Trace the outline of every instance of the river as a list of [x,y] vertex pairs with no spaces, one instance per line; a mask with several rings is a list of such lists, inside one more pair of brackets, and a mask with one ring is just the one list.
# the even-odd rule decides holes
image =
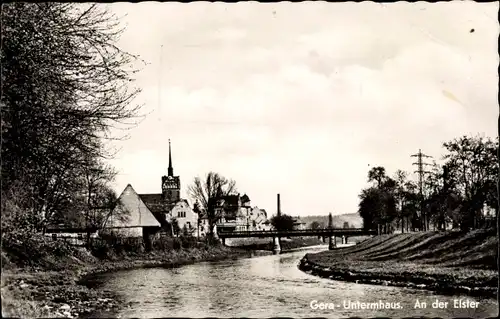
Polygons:
[[[497,316],[498,305],[495,299],[482,299],[465,296],[448,296],[436,294],[429,291],[385,286],[358,284],[325,279],[310,275],[298,270],[297,265],[305,253],[328,249],[321,246],[275,255],[263,256],[244,259],[197,263],[172,269],[160,268],[144,268],[97,275],[87,283],[95,288],[110,290],[117,294],[124,302],[122,307],[111,312],[93,313],[91,317],[146,317],[150,318],[169,317],[316,317],[394,317],[420,316],[449,317],[469,317],[480,318]],[[390,303],[400,309],[349,309],[348,302],[380,303]],[[479,302],[478,308],[454,308],[454,299],[465,301]],[[431,307],[436,300],[448,303],[446,308],[441,309]],[[421,307],[415,308],[417,299]],[[423,308],[423,301],[427,307]]]

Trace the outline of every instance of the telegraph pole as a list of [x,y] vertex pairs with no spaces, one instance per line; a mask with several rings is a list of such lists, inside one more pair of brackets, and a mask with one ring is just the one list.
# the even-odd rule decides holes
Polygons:
[[423,162],[423,158],[429,158],[433,157],[422,153],[421,149],[418,150],[420,151],[416,154],[411,155],[411,157],[417,157],[417,162],[412,164],[413,165],[417,165],[417,170],[414,172],[417,173],[419,177],[419,185],[418,183],[419,188],[420,206],[420,210],[421,222],[423,225],[422,229],[425,231],[427,230],[427,220],[426,215],[423,209],[423,184],[424,174],[429,172],[424,170],[424,166],[430,164]]

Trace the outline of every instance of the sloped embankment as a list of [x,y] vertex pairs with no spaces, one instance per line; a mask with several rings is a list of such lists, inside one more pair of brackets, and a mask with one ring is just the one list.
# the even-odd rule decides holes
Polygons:
[[464,233],[452,231],[442,232],[428,232],[377,236],[366,240],[354,246],[312,254],[308,254],[300,261],[299,269],[322,277],[355,282],[401,286],[434,290],[446,293],[456,293],[460,292],[474,295],[495,296],[498,282],[497,262],[498,258],[497,254],[498,240],[495,230],[489,229]]

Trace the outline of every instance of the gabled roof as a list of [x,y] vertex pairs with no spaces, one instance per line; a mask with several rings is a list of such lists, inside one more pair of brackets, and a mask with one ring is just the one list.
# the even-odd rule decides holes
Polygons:
[[[127,186],[118,198],[118,204],[113,211],[112,215],[108,224],[108,227],[133,227],[156,226],[160,226],[161,224],[153,214],[148,207],[129,183]],[[126,216],[125,220],[119,218],[119,215]]]
[[167,226],[168,223],[166,219],[166,214],[170,213],[175,206],[180,202],[184,202],[189,207],[189,202],[185,199],[181,199],[176,202],[166,202],[164,199],[162,194],[139,194],[139,196],[154,216],[163,227]]
[[173,207],[174,207],[175,203],[169,203],[165,201],[162,194],[158,194],[139,194],[140,197],[152,213],[166,213],[170,212]]
[[238,206],[239,204],[239,195],[227,195],[222,198],[224,201],[224,206]]
[[250,202],[250,200],[248,196],[249,195],[244,194],[241,198],[241,202],[244,204]]
[[156,218],[163,228],[167,227],[167,223],[165,214],[171,211],[173,204],[166,203],[163,199],[162,194],[139,194],[140,197],[152,213],[155,218]]

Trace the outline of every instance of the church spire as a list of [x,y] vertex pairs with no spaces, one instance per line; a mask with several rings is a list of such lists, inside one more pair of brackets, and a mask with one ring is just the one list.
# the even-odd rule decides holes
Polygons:
[[172,158],[171,153],[171,147],[170,138],[169,141],[169,163],[168,172],[168,176],[173,176]]

